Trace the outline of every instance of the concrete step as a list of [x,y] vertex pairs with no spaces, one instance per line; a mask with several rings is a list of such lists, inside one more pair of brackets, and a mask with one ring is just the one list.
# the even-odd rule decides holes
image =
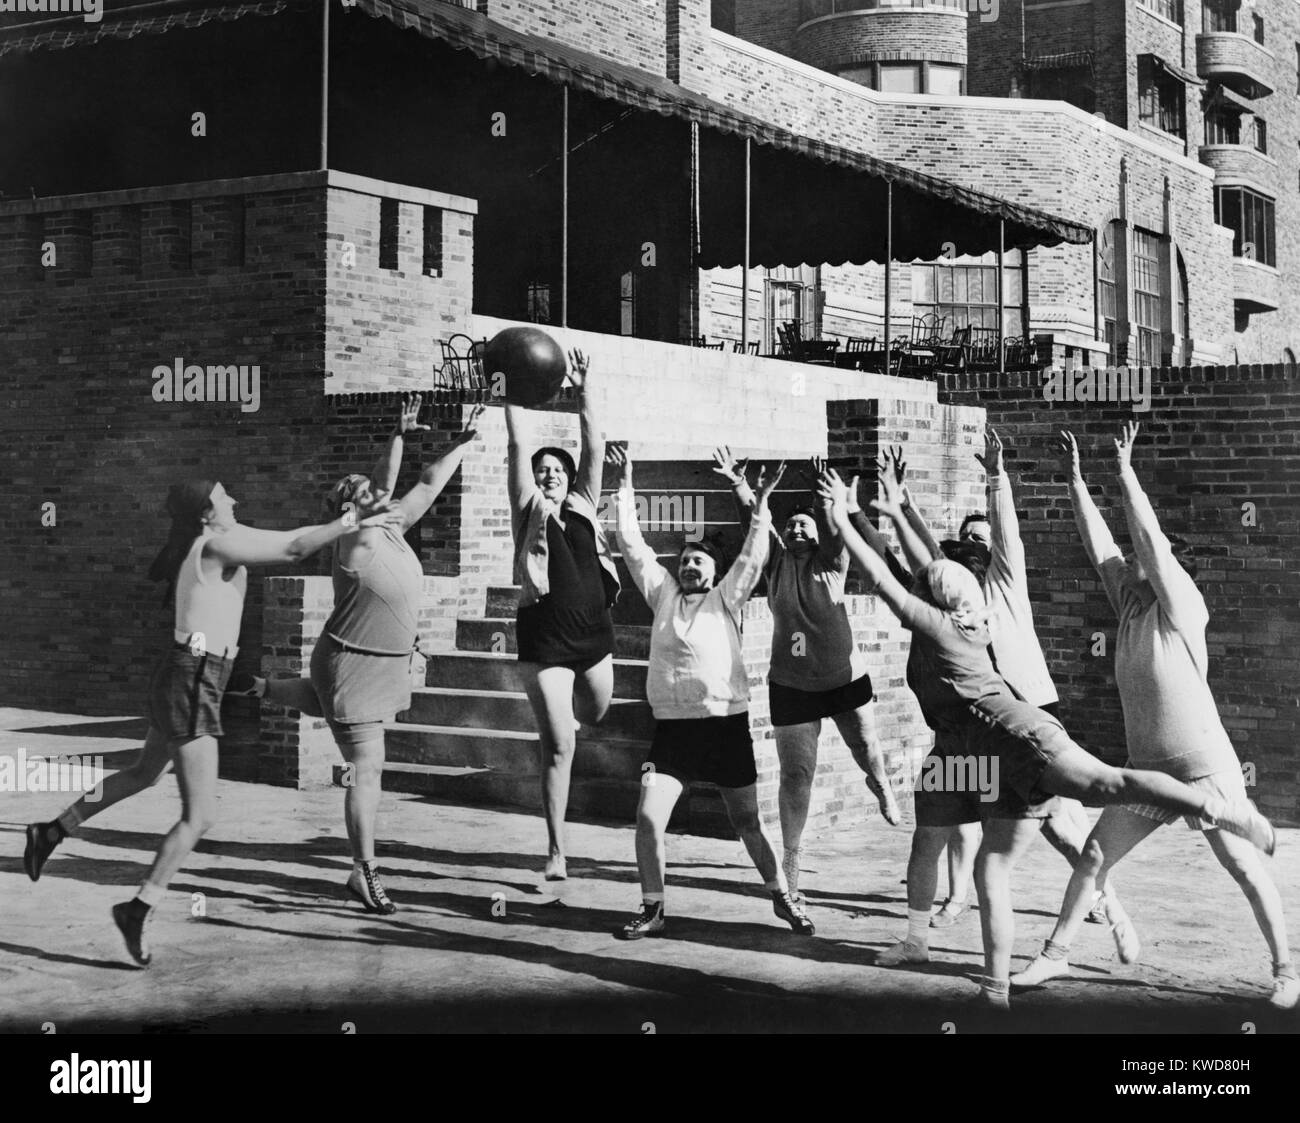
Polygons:
[[[431,687],[463,688],[523,692],[523,683],[517,659],[511,655],[476,652],[458,652],[431,656],[427,665],[426,684]],[[643,659],[626,659],[614,658],[614,697],[638,700],[644,700],[648,662]]]
[[[539,738],[535,733],[489,728],[472,729],[452,726],[399,722],[385,727],[386,759],[399,763],[491,770],[500,774],[537,777],[539,773]],[[591,778],[639,780],[649,744],[643,739],[620,739],[600,728],[580,733],[573,763],[573,775]]]
[[[535,721],[527,698],[523,691],[472,689],[457,686],[419,688],[413,693],[412,704],[404,723],[531,732],[535,729]],[[592,728],[611,736],[647,740],[653,735],[653,720],[648,703],[642,700],[614,698],[601,725]]]
[[[488,618],[471,620],[463,619],[457,621],[456,634],[456,645],[459,650],[485,652],[496,654],[517,654],[515,619]],[[615,626],[615,655],[622,658],[645,659],[648,655],[651,629],[647,625],[620,625]]]
[[[619,558],[621,589],[620,596],[611,613],[615,624],[649,625],[654,618],[647,604],[633,585],[625,564]],[[486,617],[491,618],[515,619],[518,600],[518,589],[509,587],[489,587],[486,597]]]

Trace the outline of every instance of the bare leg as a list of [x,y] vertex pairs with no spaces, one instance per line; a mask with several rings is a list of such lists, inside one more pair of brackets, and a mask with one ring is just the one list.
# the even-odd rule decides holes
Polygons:
[[573,686],[573,709],[577,720],[586,725],[596,725],[604,719],[611,701],[613,689],[613,656],[609,655],[585,671],[576,674]]
[[120,801],[158,783],[173,766],[168,753],[168,737],[158,729],[151,726],[138,756],[132,765],[106,777],[98,788],[85,794],[60,816],[59,820],[67,833],[74,833],[76,826]]
[[788,887],[764,827],[759,813],[755,783],[741,788],[719,788],[729,819],[768,889],[786,891]]
[[683,790],[681,781],[670,775],[651,772],[644,777],[638,804],[636,828],[636,851],[639,874],[644,900],[662,900],[665,886],[666,861],[665,836],[671,814]]
[[801,841],[809,808],[811,791],[816,768],[820,720],[796,725],[775,727],[774,733],[780,765],[780,781],[778,798],[779,814],[783,846],[783,870],[791,894],[798,893]]
[[216,820],[216,792],[218,777],[218,748],[216,738],[203,736],[191,740],[173,743],[172,753],[182,804],[182,816],[165,837],[145,882],[159,890],[165,889],[190,853]]
[[[1091,831],[1091,824],[1083,807],[1076,799],[1059,798],[1057,811],[1043,822],[1043,836],[1074,868],[1081,858],[1084,845]],[[1099,876],[1093,896],[1094,903],[1088,915],[1097,922],[1101,922],[1103,909],[1117,913],[1118,897],[1110,880]],[[1103,895],[1104,901],[1097,900],[1098,891]],[[1108,922],[1114,923],[1117,917],[1107,917]]]
[[976,854],[981,838],[981,829],[979,823],[964,823],[951,828],[948,838],[948,853],[949,887],[947,904],[951,903],[959,908],[964,908],[968,900],[972,873]]
[[374,840],[382,791],[382,775],[385,758],[385,749],[383,723],[377,721],[334,726],[333,732],[341,754],[349,766],[344,801],[345,824],[354,862],[371,862],[375,860]]
[[1041,828],[1041,821],[1034,819],[990,819],[984,825],[983,839],[975,862],[975,882],[980,904],[980,915],[985,957],[985,978],[982,994],[993,1005],[1005,1006],[1015,925],[1011,894],[1011,874],[1016,864]]
[[1207,841],[1220,863],[1240,886],[1250,904],[1257,923],[1268,945],[1275,967],[1290,964],[1290,957],[1283,906],[1277,887],[1255,848],[1245,841],[1220,830],[1204,831]]
[[527,693],[537,724],[540,741],[540,764],[543,808],[548,836],[548,858],[545,875],[550,881],[566,878],[564,826],[569,792],[572,763],[576,745],[576,726],[574,714],[574,671],[567,667],[520,663]]
[[864,772],[868,786],[877,800],[882,815],[890,825],[897,825],[902,818],[886,771],[883,752],[877,731],[874,705],[869,702],[851,711],[833,716],[833,720],[860,769]]
[[320,717],[325,716],[316,690],[310,678],[266,679],[264,700],[286,708],[296,710],[309,716]]
[[907,963],[927,962],[929,958],[929,929],[930,915],[937,889],[939,859],[948,842],[950,827],[918,825],[913,832],[907,870],[908,927],[906,936],[878,954],[875,962],[877,966],[892,967]]

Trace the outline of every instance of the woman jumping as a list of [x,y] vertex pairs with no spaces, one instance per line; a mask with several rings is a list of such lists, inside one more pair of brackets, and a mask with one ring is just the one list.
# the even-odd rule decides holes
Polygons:
[[564,827],[576,741],[576,721],[593,725],[604,719],[612,697],[614,635],[610,609],[619,595],[619,582],[598,514],[605,446],[588,386],[589,359],[577,350],[571,352],[569,378],[579,394],[581,451],[578,465],[562,447],[531,448],[522,407],[505,406],[508,440],[508,483],[515,548],[514,577],[521,590],[516,625],[518,658],[540,738],[542,803],[548,835],[547,881],[566,879]]
[[[1115,445],[1126,517],[1134,553],[1123,557],[1087,489],[1074,436],[1063,431],[1062,443],[1071,460],[1071,494],[1080,536],[1119,619],[1115,656],[1116,683],[1121,697],[1130,761],[1177,778],[1215,799],[1240,802],[1247,798],[1241,768],[1207,683],[1206,604],[1195,583],[1196,565],[1187,543],[1163,535],[1154,511],[1132,467],[1131,456],[1139,425],[1131,422]],[[1110,870],[1155,829],[1178,818],[1177,811],[1144,802],[1106,808],[1084,847],[1084,856],[1070,881],[1057,924],[1042,953],[1023,972],[1011,977],[1012,986],[1032,986],[1069,973],[1068,952],[1096,885],[1104,885]],[[1187,815],[1188,826],[1203,833],[1216,858],[1244,891],[1274,961],[1272,1006],[1291,1010],[1300,998],[1300,980],[1291,961],[1281,899],[1273,879],[1254,849],[1203,816]]]

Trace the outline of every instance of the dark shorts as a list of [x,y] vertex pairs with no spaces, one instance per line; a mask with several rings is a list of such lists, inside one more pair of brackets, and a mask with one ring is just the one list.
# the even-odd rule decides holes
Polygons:
[[543,598],[539,603],[518,609],[516,619],[516,643],[519,660],[549,666],[567,666],[585,670],[614,651],[614,638],[612,617],[607,607],[602,604],[575,609],[553,606],[549,598]]
[[210,654],[194,655],[186,645],[173,644],[156,664],[150,681],[147,714],[150,725],[172,739],[192,739],[202,736],[220,737],[224,735],[220,712],[224,692],[233,667],[233,660]]
[[748,716],[746,712],[733,715],[698,719],[657,720],[653,739],[647,762],[655,772],[672,776],[683,783],[704,782],[725,788],[742,788],[756,783],[757,773]]
[[1007,753],[991,745],[983,729],[973,729],[964,734],[937,733],[935,748],[927,755],[914,784],[914,807],[918,826],[949,827],[991,819],[1047,819],[1059,807],[1057,798],[1032,790],[1027,799],[1022,776],[1008,777]]
[[998,755],[1001,795],[995,806],[1001,810],[989,817],[1018,818],[1047,818],[1059,808],[1059,800],[1041,787],[1041,779],[1049,764],[1058,756],[1077,747],[1059,721],[1041,708],[1022,702],[999,699],[991,703],[981,702],[971,708],[976,713],[976,723],[972,729],[971,742],[979,751]]
[[771,719],[773,727],[789,726],[816,721],[855,710],[871,701],[875,695],[869,675],[864,675],[842,686],[824,691],[808,691],[771,682],[768,684]]

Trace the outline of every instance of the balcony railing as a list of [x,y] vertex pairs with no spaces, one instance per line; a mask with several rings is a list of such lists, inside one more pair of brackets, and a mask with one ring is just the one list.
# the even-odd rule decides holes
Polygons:
[[805,23],[818,18],[834,14],[863,11],[898,9],[931,8],[937,7],[964,12],[981,10],[979,0],[800,0],[800,22]]

